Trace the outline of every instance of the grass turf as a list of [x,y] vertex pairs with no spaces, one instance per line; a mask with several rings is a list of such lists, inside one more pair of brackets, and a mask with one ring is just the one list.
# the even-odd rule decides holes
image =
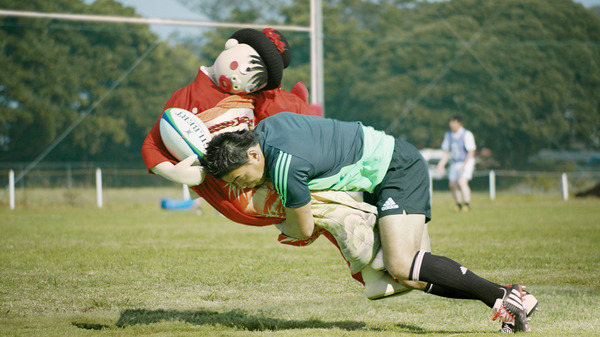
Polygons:
[[[276,242],[277,231],[273,227],[257,228],[235,224],[205,207],[202,217],[191,211],[164,211],[158,207],[160,196],[180,196],[180,189],[142,190],[105,190],[105,205],[101,210],[93,206],[93,191],[70,191],[42,190],[30,192],[27,205],[12,211],[4,206],[0,214],[0,335],[15,336],[443,336],[473,336],[494,334],[500,325],[490,320],[491,310],[479,302],[446,299],[414,292],[404,296],[374,301],[364,298],[360,284],[352,279],[337,250],[324,237],[307,247],[290,247]],[[599,199],[574,199],[564,202],[558,197],[500,195],[493,203],[483,194],[474,196],[473,209],[470,213],[454,213],[449,193],[436,193],[433,202],[433,220],[429,226],[433,252],[455,259],[484,278],[500,283],[524,283],[540,302],[540,309],[532,319],[532,336],[600,335],[600,210]],[[91,202],[73,202],[89,198]]]

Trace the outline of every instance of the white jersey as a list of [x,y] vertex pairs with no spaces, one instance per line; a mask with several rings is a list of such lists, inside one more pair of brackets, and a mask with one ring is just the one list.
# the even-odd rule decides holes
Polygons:
[[462,127],[456,132],[452,132],[450,131],[446,133],[442,144],[442,150],[451,152],[451,158],[452,162],[462,162],[465,160],[467,153],[476,150],[476,146],[474,137],[471,131],[468,130]]

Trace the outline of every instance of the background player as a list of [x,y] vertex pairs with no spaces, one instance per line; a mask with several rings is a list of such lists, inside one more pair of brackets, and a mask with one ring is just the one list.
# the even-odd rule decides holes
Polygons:
[[463,127],[462,118],[459,116],[453,116],[449,122],[450,131],[446,132],[442,145],[442,150],[444,150],[444,154],[437,167],[438,173],[442,176],[445,172],[445,166],[451,158],[451,163],[448,174],[449,180],[449,186],[456,203],[455,210],[469,212],[471,205],[471,191],[469,186],[469,182],[472,178],[475,165],[475,154],[476,146],[474,137],[472,132]]

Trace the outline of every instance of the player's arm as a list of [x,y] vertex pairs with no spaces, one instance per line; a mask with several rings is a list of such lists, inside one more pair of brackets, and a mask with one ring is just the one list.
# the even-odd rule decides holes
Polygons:
[[[310,192],[308,185],[308,173],[312,168],[310,163],[305,160],[288,154],[286,159],[280,161],[284,163],[287,159],[288,165],[278,163],[268,171],[273,172],[271,178],[285,208],[286,220],[277,226],[284,235],[297,239],[304,240],[311,237],[315,229],[312,212]],[[278,154],[282,156],[283,151]],[[298,207],[295,205],[303,205]]]
[[474,138],[473,133],[469,132],[465,134],[465,147],[467,151],[467,153],[466,157],[464,161],[463,169],[464,169],[464,165],[474,158],[475,156],[476,147]]
[[439,175],[443,175],[445,172],[445,167],[449,160],[451,155],[449,145],[448,133],[446,133],[443,140],[441,148],[444,151],[442,157],[438,163],[437,167],[437,171]]
[[[473,151],[468,151],[466,156],[465,158],[464,165],[469,162],[469,161],[475,157],[475,150],[471,150]],[[463,168],[464,170],[464,167]]]
[[286,219],[279,227],[283,234],[287,236],[302,240],[310,238],[312,236],[314,229],[314,223],[310,201],[306,205],[296,208],[285,208],[286,215]]
[[450,158],[450,152],[445,150],[442,156],[442,157],[438,163],[437,168],[438,174],[442,175],[445,171],[445,167],[448,162]]

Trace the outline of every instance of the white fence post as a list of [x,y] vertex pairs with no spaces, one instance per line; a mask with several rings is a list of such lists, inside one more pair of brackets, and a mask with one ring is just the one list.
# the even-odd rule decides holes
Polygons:
[[68,189],[72,189],[72,175],[71,166],[72,165],[68,164],[67,169],[67,187]]
[[567,175],[566,173],[562,173],[562,184],[563,200],[566,201],[567,201],[569,196],[568,187],[568,180]]
[[490,198],[493,202],[495,199],[496,192],[495,179],[495,172],[494,170],[490,170],[489,175],[489,188]]
[[103,204],[102,191],[102,176],[101,169],[97,167],[96,172],[96,182],[97,202],[97,206],[98,208],[102,208]]
[[11,170],[9,172],[9,201],[10,209],[13,210],[15,209],[15,191],[14,172],[15,171]]

